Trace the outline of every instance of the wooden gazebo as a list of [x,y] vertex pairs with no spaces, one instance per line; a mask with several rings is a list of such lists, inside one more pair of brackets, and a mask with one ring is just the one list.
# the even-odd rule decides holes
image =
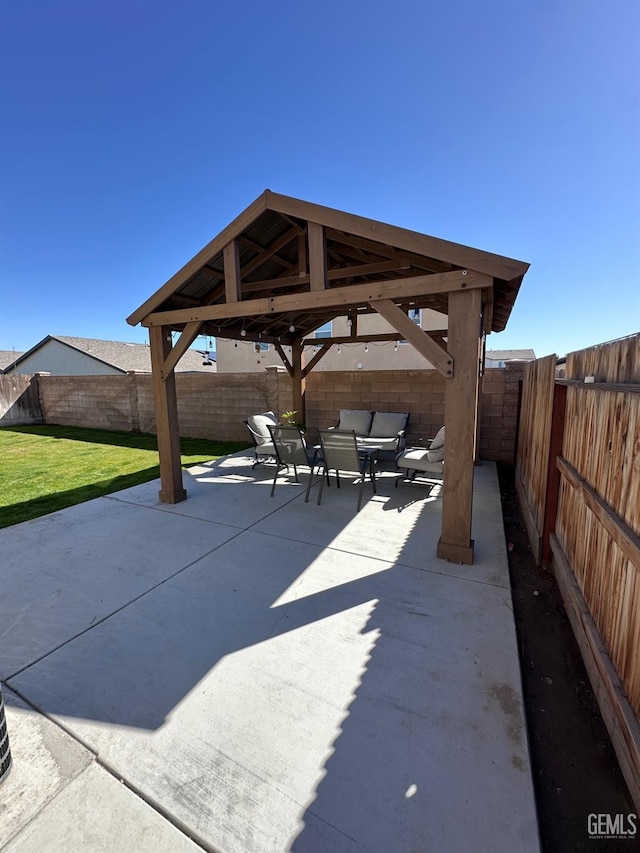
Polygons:
[[[160,501],[174,503],[186,499],[181,473],[175,378],[175,365],[199,334],[274,344],[292,378],[294,407],[304,421],[306,376],[333,344],[378,340],[407,339],[446,379],[445,404],[446,441],[441,534],[437,549],[439,558],[472,564],[471,516],[476,425],[484,333],[503,330],[529,264],[292,198],[267,190],[128,318],[128,323],[149,328],[161,477]],[[322,346],[305,365],[304,347],[319,340],[306,338],[328,321],[341,316],[350,318],[350,337],[321,339]],[[448,316],[447,329],[425,333],[406,315],[409,308],[432,308]],[[358,334],[358,318],[373,311],[381,315],[396,332],[382,335]],[[291,346],[291,361],[286,357],[283,346]],[[181,335],[173,344],[172,331]]]

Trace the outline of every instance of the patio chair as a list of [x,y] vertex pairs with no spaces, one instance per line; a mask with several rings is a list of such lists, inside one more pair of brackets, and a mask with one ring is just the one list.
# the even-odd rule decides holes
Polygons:
[[279,473],[284,469],[289,470],[289,466],[293,467],[296,484],[299,483],[297,467],[301,465],[310,467],[309,480],[305,496],[305,503],[308,499],[317,455],[316,449],[307,447],[304,436],[299,428],[288,426],[273,426],[269,424],[268,427],[275,452],[277,463],[270,496],[273,497]]
[[275,460],[276,454],[268,427],[278,425],[277,418],[273,412],[269,411],[264,413],[251,416],[243,421],[251,436],[255,457],[252,468],[269,460]]
[[401,470],[405,473],[396,480],[396,487],[402,478],[406,482],[412,482],[418,473],[431,477],[442,478],[444,473],[444,455],[445,427],[443,426],[432,440],[428,440],[426,447],[408,447],[396,456],[396,470]]
[[[375,474],[375,464],[377,460],[378,448],[358,448],[355,432],[339,432],[335,430],[326,430],[318,430],[321,446],[322,457],[320,461],[324,465],[327,478],[331,470],[335,470],[337,485],[340,489],[340,471],[347,472],[357,472],[360,476],[357,511],[361,508],[363,489],[367,471],[372,484],[373,492],[377,494]],[[317,502],[318,506],[321,502],[325,478],[321,479]]]

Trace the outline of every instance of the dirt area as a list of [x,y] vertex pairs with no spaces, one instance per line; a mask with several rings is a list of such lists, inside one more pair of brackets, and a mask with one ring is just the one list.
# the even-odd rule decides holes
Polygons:
[[588,814],[635,814],[636,810],[623,778],[596,701],[553,574],[535,565],[518,502],[511,468],[498,466],[503,507],[506,541],[514,546],[508,554],[533,773],[542,849],[546,853],[565,853],[640,850],[640,827],[635,839],[594,839],[589,836]]

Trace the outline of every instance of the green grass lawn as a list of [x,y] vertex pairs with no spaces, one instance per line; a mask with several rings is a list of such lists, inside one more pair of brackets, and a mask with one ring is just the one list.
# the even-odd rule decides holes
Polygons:
[[[58,426],[21,426],[0,429],[0,528],[40,516],[159,477],[156,435]],[[184,438],[180,440],[182,466],[188,466],[212,460],[247,447],[246,442],[222,442]]]

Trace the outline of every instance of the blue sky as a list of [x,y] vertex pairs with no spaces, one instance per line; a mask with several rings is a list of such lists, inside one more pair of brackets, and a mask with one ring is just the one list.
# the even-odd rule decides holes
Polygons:
[[636,0],[450,0],[446,3],[360,0],[226,4],[193,0],[3,0],[0,9],[0,349],[27,350],[49,333],[144,342],[147,333],[124,319],[266,188],[530,262],[506,332],[488,337],[488,348],[533,347],[538,355],[565,352],[640,331],[640,5]]

